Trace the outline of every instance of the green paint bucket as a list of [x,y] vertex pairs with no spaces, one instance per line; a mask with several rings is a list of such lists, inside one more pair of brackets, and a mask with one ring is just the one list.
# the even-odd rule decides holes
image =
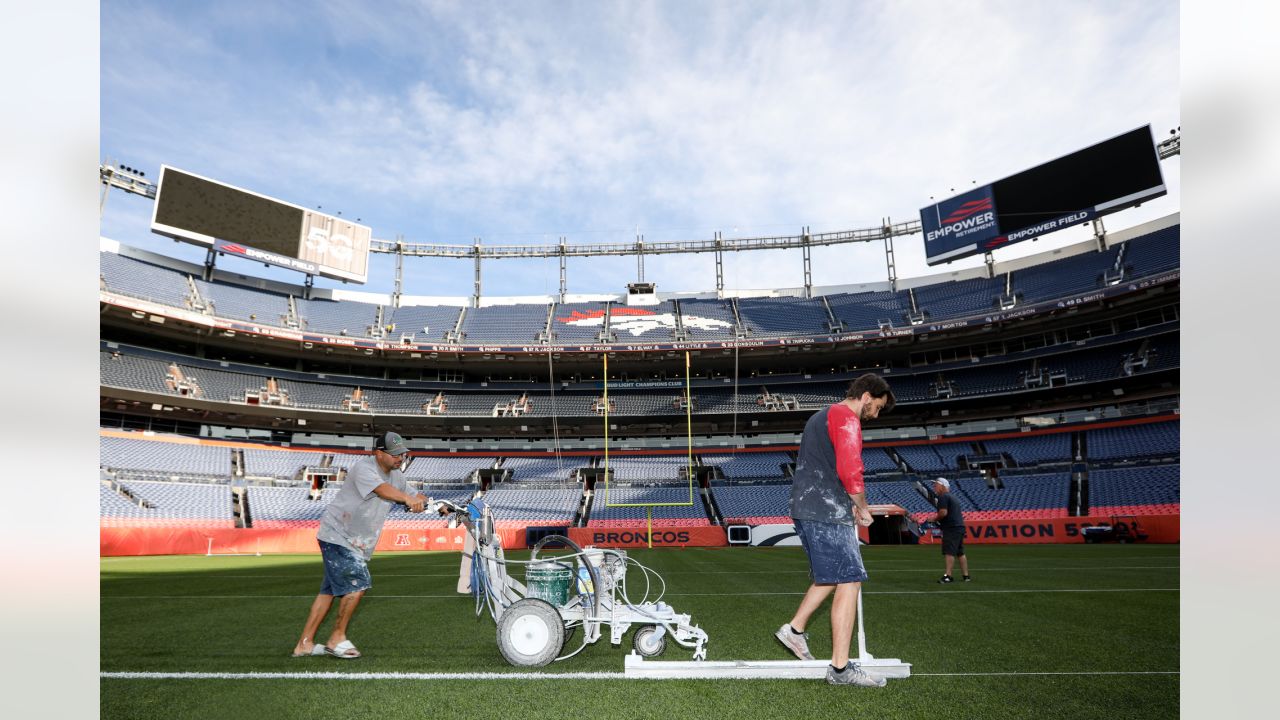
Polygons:
[[526,596],[542,599],[557,607],[565,605],[569,600],[572,579],[574,575],[572,567],[565,563],[553,561],[546,561],[530,564],[526,570]]

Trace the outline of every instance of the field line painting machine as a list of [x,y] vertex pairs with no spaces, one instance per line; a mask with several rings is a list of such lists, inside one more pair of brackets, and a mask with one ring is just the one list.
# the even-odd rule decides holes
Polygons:
[[[661,576],[622,550],[579,546],[567,537],[550,534],[533,546],[528,561],[507,559],[488,504],[475,497],[465,505],[438,500],[434,507],[449,518],[450,526],[463,526],[467,531],[459,588],[469,587],[476,600],[477,616],[487,609],[497,626],[497,643],[503,658],[516,667],[539,667],[572,657],[602,638],[604,625],[608,625],[611,644],[617,648],[633,625],[637,626],[623,669],[627,678],[678,679],[823,678],[829,663],[825,660],[720,661],[707,659],[708,633],[662,600],[666,585]],[[910,677],[911,665],[895,658],[876,658],[866,651],[862,604],[859,594],[857,617],[858,661],[868,674],[894,679]],[[654,660],[666,650],[668,639],[693,652],[693,661]],[[628,570],[634,590],[639,589],[635,574],[642,576],[644,592],[638,602],[629,597]],[[525,566],[525,584],[508,574],[508,566]],[[562,544],[566,550],[553,555],[546,551],[549,544]]]

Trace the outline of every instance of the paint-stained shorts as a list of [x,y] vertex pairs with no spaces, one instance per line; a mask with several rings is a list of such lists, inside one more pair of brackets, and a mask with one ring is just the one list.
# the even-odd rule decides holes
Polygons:
[[965,530],[963,526],[956,527],[946,527],[942,529],[942,554],[945,556],[965,556],[964,545]]
[[320,593],[336,596],[340,596],[369,589],[372,585],[371,577],[364,557],[358,553],[341,545],[318,540],[323,559],[324,575]]
[[793,519],[795,528],[809,560],[812,582],[819,584],[838,584],[865,581],[868,577],[863,564],[856,530],[853,526],[809,520]]

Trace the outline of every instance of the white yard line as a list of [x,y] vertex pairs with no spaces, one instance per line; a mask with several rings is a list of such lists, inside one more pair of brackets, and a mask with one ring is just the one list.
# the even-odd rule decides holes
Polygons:
[[[1139,570],[1181,570],[1179,565],[1161,566],[1061,567],[982,567],[980,572],[1044,572],[1067,571],[1116,571]],[[808,574],[808,568],[755,570],[681,571],[667,571],[664,575],[675,575],[690,574],[705,575]],[[284,575],[264,574],[242,575],[226,575],[218,574],[218,578],[247,579],[296,579],[309,580],[314,578],[314,574],[292,574]],[[176,577],[203,577],[209,573],[166,573],[144,575],[115,579],[131,581],[150,580],[162,581]],[[458,572],[451,573],[421,573],[409,574],[375,573],[378,578],[412,578],[416,577],[429,578],[457,578]],[[877,568],[873,566],[867,569],[875,573],[908,572],[937,574],[937,568]]]
[[[616,680],[627,679],[622,672],[516,673],[512,672],[434,673],[358,672],[100,672],[100,679],[183,680],[384,680],[445,681],[470,680],[512,680],[516,681],[585,679],[598,680]],[[936,673],[912,673],[913,677],[1095,676],[1181,675],[1179,671],[1087,671],[1012,672]]]
[[[1180,588],[1102,588],[1098,589],[1012,589],[970,590],[952,589],[889,591],[864,591],[863,595],[928,595],[949,596],[967,594],[1011,594],[1136,592],[1179,592]],[[246,600],[280,598],[313,598],[314,594],[301,595],[102,595],[101,599],[120,599],[135,600],[158,599],[186,599],[190,600],[223,599]],[[803,595],[805,591],[769,592],[736,591],[709,593],[685,593],[667,592],[664,597],[704,597],[769,596],[794,596]],[[470,594],[416,594],[404,595],[370,594],[365,599],[474,599]]]

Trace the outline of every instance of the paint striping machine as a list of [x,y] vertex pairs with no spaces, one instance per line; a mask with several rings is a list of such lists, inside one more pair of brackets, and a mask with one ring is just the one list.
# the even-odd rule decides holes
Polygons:
[[[497,626],[497,643],[504,658],[513,666],[538,667],[572,657],[601,638],[603,625],[609,625],[611,645],[619,646],[632,625],[639,625],[624,664],[624,675],[629,678],[678,679],[823,678],[828,661],[706,661],[707,633],[661,600],[666,586],[660,575],[620,550],[579,546],[567,537],[547,535],[533,547],[528,561],[507,560],[488,505],[478,499],[478,494],[464,506],[439,500],[434,507],[449,518],[450,527],[464,526],[468,533],[460,589],[468,578],[478,615],[487,607]],[[909,678],[912,666],[898,659],[876,658],[866,651],[861,592],[857,609],[858,662],[867,673],[886,678]],[[693,661],[652,661],[665,651],[668,637],[683,647],[693,650]],[[644,579],[644,592],[639,603],[628,597],[628,567],[639,571]],[[525,565],[526,585],[507,574],[507,565]],[[568,553],[538,557],[545,545],[563,543]],[[574,635],[581,632],[580,643],[574,648]]]
[[[472,548],[470,563],[470,588],[475,597],[477,616],[486,606],[497,625],[497,642],[504,659],[516,666],[537,667],[569,658],[601,638],[603,625],[609,625],[611,645],[618,646],[632,625],[640,626],[633,635],[633,650],[639,657],[656,657],[664,652],[668,638],[693,651],[694,660],[706,659],[707,633],[691,623],[690,615],[677,613],[661,600],[666,585],[659,574],[619,550],[581,547],[564,536],[547,535],[533,547],[528,562],[506,558],[487,503],[472,499],[465,507],[448,501],[437,501],[437,510],[449,516],[451,526],[465,525]],[[628,568],[640,571],[645,591],[637,603],[628,594]],[[507,573],[508,565],[525,565],[525,585]],[[546,545],[563,544],[570,552],[551,556],[542,552]],[[573,638],[580,631],[580,643],[574,648]]]

